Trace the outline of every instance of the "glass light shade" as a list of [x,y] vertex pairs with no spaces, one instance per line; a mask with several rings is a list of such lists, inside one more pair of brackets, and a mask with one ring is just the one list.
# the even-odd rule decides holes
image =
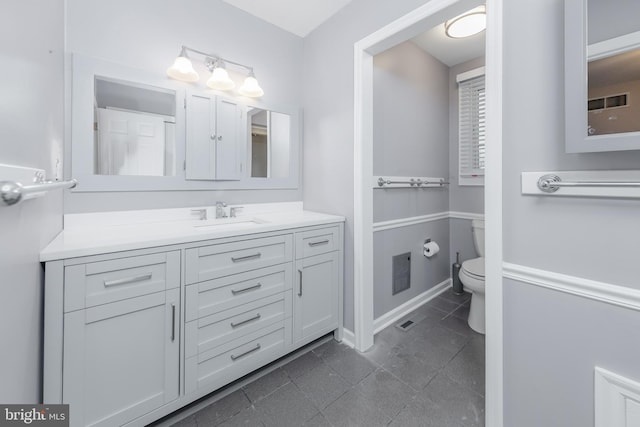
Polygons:
[[486,7],[483,5],[468,11],[463,14],[445,22],[445,32],[448,37],[453,38],[465,38],[477,34],[486,29]]
[[181,55],[177,57],[172,66],[167,70],[167,74],[171,77],[175,79],[187,82],[194,82],[198,80],[200,75],[195,71],[191,62],[187,57],[181,54]]
[[225,68],[216,65],[210,77],[206,82],[207,86],[212,89],[221,90],[229,90],[235,88],[235,83],[231,79],[228,74]]
[[240,87],[239,92],[241,95],[249,97],[260,97],[264,95],[264,91],[262,89],[259,85],[257,80],[252,74],[245,78],[244,84]]

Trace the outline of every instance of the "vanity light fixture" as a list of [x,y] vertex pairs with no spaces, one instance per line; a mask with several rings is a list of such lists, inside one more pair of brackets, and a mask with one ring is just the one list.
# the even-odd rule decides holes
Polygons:
[[222,58],[214,54],[210,54],[184,46],[182,46],[181,53],[176,59],[173,65],[167,70],[167,74],[172,78],[183,81],[190,82],[198,81],[199,77],[187,55],[188,51],[204,56],[204,64],[212,74],[205,84],[210,88],[224,91],[233,89],[236,85],[230,77],[226,69],[226,64],[232,64],[236,68],[247,74],[244,83],[239,89],[239,93],[244,96],[251,97],[258,97],[263,96],[264,92],[258,83],[252,67],[248,66]]
[[486,5],[481,5],[449,20],[445,21],[445,32],[448,37],[453,38],[465,38],[480,33],[486,29]]

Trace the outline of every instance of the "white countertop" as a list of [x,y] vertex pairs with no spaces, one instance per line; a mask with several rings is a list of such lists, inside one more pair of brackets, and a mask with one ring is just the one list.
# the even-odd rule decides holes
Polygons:
[[[306,211],[294,208],[289,203],[287,209],[279,211],[272,208],[277,205],[268,205],[271,209],[255,208],[262,205],[246,206],[247,210],[236,218],[203,221],[193,218],[190,208],[166,210],[107,213],[74,215],[81,218],[65,219],[65,229],[48,245],[39,253],[42,262],[153,247],[202,241],[311,226],[343,222],[344,217]],[[145,212],[145,220],[141,222],[141,212]],[[180,215],[169,215],[164,212],[181,213]],[[110,217],[120,220],[103,221]]]

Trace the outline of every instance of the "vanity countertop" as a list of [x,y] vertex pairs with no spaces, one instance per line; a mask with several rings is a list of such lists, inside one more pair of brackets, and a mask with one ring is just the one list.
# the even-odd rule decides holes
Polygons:
[[[312,226],[344,222],[344,217],[301,210],[301,205],[299,209],[286,209],[282,211],[266,211],[261,213],[259,209],[253,208],[233,219],[203,221],[183,216],[172,218],[168,215],[151,216],[144,221],[140,221],[140,215],[135,213],[131,216],[134,220],[130,222],[125,221],[110,223],[98,220],[109,216],[108,212],[97,214],[98,221],[91,221],[87,213],[81,221],[68,221],[65,215],[65,229],[39,253],[41,262],[162,246],[187,243],[259,233],[263,233]],[[114,213],[112,217],[122,216],[123,213]],[[179,212],[178,208],[165,211]],[[191,209],[183,209],[188,213]]]

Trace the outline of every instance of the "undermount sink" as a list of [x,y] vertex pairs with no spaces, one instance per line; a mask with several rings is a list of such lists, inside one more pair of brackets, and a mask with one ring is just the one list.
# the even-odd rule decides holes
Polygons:
[[198,221],[198,223],[192,226],[195,228],[210,228],[208,227],[224,228],[228,227],[230,228],[245,227],[249,227],[265,223],[266,221],[253,217],[248,218],[224,218]]

